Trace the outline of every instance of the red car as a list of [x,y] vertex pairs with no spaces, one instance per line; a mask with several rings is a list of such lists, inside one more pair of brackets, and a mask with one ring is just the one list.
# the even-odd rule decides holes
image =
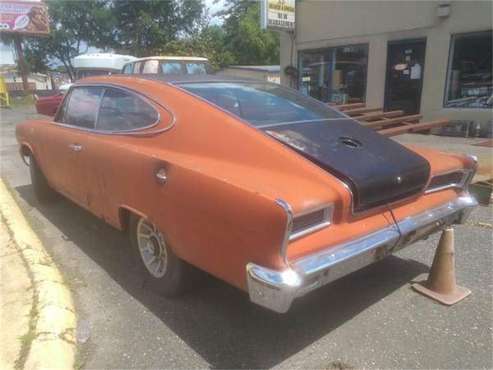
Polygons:
[[62,92],[58,92],[56,95],[44,96],[39,96],[35,95],[35,103],[36,111],[40,114],[51,116],[54,116],[60,104],[63,99],[64,95]]

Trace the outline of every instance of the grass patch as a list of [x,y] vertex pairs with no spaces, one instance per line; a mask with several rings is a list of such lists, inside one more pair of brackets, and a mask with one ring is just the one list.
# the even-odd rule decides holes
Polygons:
[[36,338],[35,329],[37,322],[37,317],[38,313],[37,308],[37,296],[33,293],[33,302],[29,316],[29,327],[27,333],[19,337],[21,344],[19,355],[15,362],[14,367],[15,369],[19,370],[23,369],[33,341]]
[[354,369],[354,367],[348,364],[338,360],[337,361],[333,361],[328,364],[328,365],[324,367],[324,370],[350,370]]
[[12,108],[30,106],[34,105],[34,98],[33,94],[28,94],[24,96],[22,96],[10,97],[10,104]]

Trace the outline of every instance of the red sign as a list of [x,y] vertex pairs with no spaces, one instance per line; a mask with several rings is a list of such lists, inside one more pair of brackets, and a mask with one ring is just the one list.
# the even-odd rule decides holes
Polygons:
[[49,19],[46,4],[40,1],[24,1],[18,0],[16,1],[0,0],[0,32],[10,32],[24,34],[38,35],[49,34]]

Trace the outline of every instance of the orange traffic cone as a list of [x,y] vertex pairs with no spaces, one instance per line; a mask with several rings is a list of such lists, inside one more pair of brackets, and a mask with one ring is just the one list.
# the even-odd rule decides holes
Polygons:
[[427,281],[413,284],[412,287],[420,293],[446,305],[452,305],[468,296],[472,292],[468,289],[456,285],[455,270],[454,245],[454,229],[450,227],[443,231],[438,245]]

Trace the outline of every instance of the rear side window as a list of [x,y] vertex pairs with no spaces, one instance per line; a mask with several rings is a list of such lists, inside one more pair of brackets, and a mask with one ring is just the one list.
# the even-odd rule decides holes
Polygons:
[[133,64],[129,64],[125,65],[125,66],[123,70],[123,74],[132,74]]
[[206,65],[203,63],[185,63],[187,74],[192,75],[200,75],[207,74]]
[[157,60],[150,60],[145,62],[142,72],[144,74],[157,74],[158,72],[159,65],[159,61]]
[[136,62],[135,64],[134,62],[133,69],[133,73],[135,74],[139,74],[140,72],[142,63],[140,62]]
[[168,75],[175,74],[182,74],[182,67],[180,62],[162,62],[161,64],[161,68],[162,74]]
[[147,127],[155,123],[159,117],[155,109],[142,99],[134,94],[118,89],[110,88],[106,88],[101,104],[96,127],[98,130],[109,131],[127,131]]
[[64,123],[74,126],[92,129],[94,128],[99,104],[102,96],[103,88],[101,87],[74,87],[72,90],[68,99],[68,106],[61,109],[64,111],[63,118],[63,123]]

